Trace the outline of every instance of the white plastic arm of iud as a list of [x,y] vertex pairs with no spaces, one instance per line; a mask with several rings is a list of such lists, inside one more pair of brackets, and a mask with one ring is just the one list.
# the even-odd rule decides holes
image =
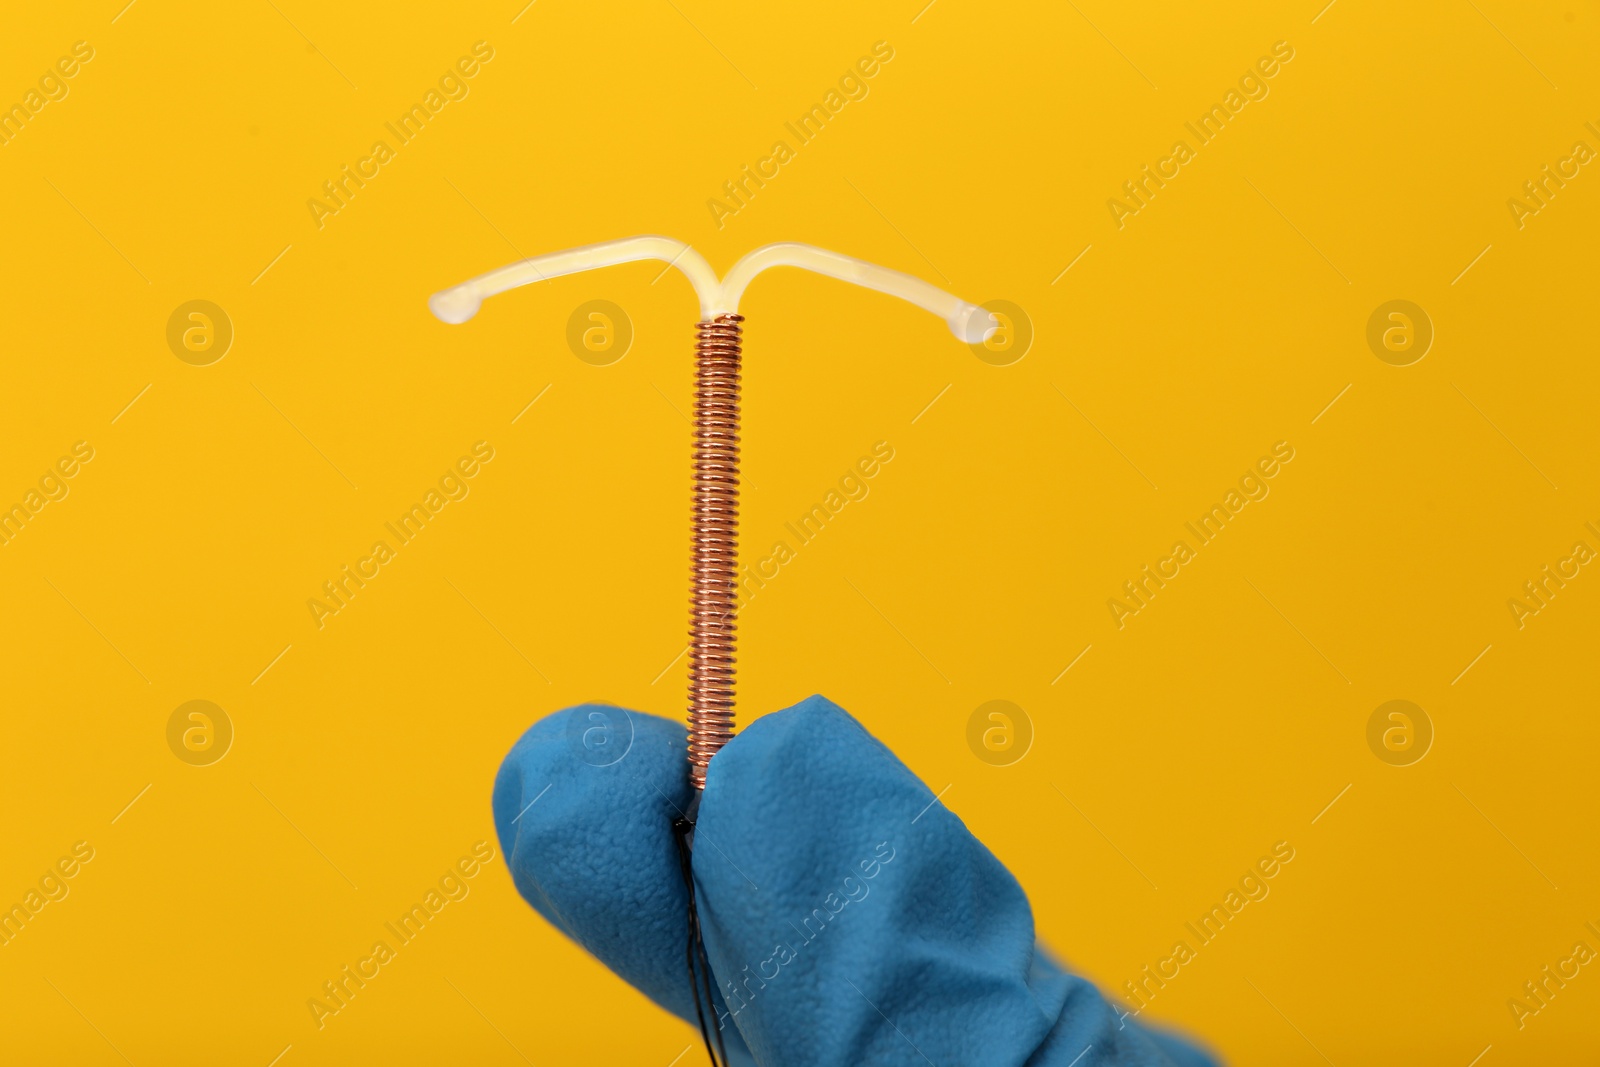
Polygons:
[[750,282],[762,271],[779,266],[798,267],[901,298],[944,319],[953,334],[963,342],[978,343],[998,324],[989,313],[913,276],[822,249],[791,242],[766,246],[744,256],[720,282],[706,260],[684,243],[662,236],[641,236],[568,250],[520,261],[432,295],[428,306],[441,321],[454,324],[465,322],[474,316],[484,298],[536,281],[622,263],[649,259],[662,260],[684,272],[696,291],[704,319],[737,312],[738,304]]
[[722,280],[722,298],[730,311],[735,311],[745,290],[757,274],[772,267],[797,267],[897,297],[944,319],[955,337],[969,343],[979,343],[997,324],[989,313],[913,276],[833,252],[798,243],[781,243],[762,247],[741,258]]
[[435,294],[429,300],[430,309],[441,321],[452,324],[464,323],[476,314],[483,299],[527,284],[556,277],[634,261],[657,259],[676,266],[687,276],[700,298],[702,313],[708,318],[720,313],[717,307],[721,286],[714,271],[700,255],[684,243],[661,236],[639,236],[620,240],[575,248],[519,261]]

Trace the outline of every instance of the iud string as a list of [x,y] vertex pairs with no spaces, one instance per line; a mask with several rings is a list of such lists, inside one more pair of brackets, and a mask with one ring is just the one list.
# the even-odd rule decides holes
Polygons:
[[[737,585],[740,404],[743,319],[736,307],[754,276],[774,266],[799,267],[901,298],[944,319],[954,336],[969,344],[981,343],[998,324],[991,314],[914,277],[825,250],[789,243],[765,246],[742,257],[720,281],[704,258],[684,243],[660,236],[641,236],[548,254],[514,263],[433,295],[428,304],[439,320],[457,325],[473,318],[485,298],[535,281],[648,258],[665,261],[687,275],[699,298],[701,318],[696,327],[692,475],[688,728],[689,777],[694,789],[688,811],[679,813],[672,826],[688,897],[687,968],[698,1020],[713,1067],[728,1062],[712,995],[712,977],[700,931],[691,860],[695,820],[710,760],[733,735],[735,707],[735,610]],[[706,1020],[709,1011],[717,1036],[714,1050]]]

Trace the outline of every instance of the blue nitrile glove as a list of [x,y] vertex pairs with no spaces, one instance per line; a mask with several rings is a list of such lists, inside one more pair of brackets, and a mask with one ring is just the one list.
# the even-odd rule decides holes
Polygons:
[[[1190,1046],[1123,1018],[1090,983],[1063,971],[1035,948],[1031,910],[1019,884],[907,768],[841,709],[819,696],[752,722],[712,759],[692,852],[697,900],[717,992],[715,1009],[733,1063],[778,1067],[851,1064],[1207,1067],[1213,1061]],[[687,903],[670,822],[690,801],[682,723],[586,704],[546,717],[522,736],[499,771],[493,799],[497,830],[518,890],[543,916],[660,1005],[692,1023],[696,1020],[685,955]]]

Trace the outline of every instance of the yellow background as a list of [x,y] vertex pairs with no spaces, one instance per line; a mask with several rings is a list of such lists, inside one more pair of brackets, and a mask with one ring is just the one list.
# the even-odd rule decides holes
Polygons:
[[[796,271],[763,277],[747,298],[745,538],[762,550],[880,439],[897,457],[742,616],[741,713],[752,717],[821,691],[858,715],[1005,861],[1031,894],[1041,938],[1111,989],[1153,963],[1279,839],[1297,858],[1154,1002],[1147,1016],[1192,1027],[1238,1064],[1468,1063],[1575,1064],[1600,1043],[1600,968],[1590,965],[1519,1032],[1505,1002],[1600,923],[1595,652],[1600,582],[1590,565],[1519,631],[1506,602],[1600,522],[1593,308],[1600,180],[1592,163],[1519,231],[1505,202],[1600,123],[1594,1],[1540,2],[1050,5],[670,2],[358,4],[106,2],[12,6],[0,52],[0,100],[19,99],[79,39],[96,55],[0,154],[5,223],[1,498],[17,502],[75,441],[96,456],[0,555],[5,752],[0,898],[19,899],[79,839],[97,854],[0,955],[6,1062],[233,1064],[671,1062],[691,1034],[565,941],[518,899],[499,858],[320,1033],[305,1004],[479,839],[493,839],[488,792],[501,755],[536,717],[587,698],[673,716],[682,709],[687,442],[693,300],[682,278],[645,263],[497,297],[466,327],[435,322],[426,295],[520,256],[644,232],[688,240],[720,270],[763,242],[806,240],[1028,310],[1037,340],[1020,363],[990,367],[917,309]],[[429,530],[319,631],[305,604],[478,439],[497,454]],[[1120,631],[1105,604],[1280,439],[1297,451],[1271,488]],[[1296,52],[1256,101],[1120,231],[1105,205],[1281,39]],[[705,204],[882,39],[896,54],[816,140],[719,230]],[[495,58],[320,231],[305,204],[481,39]],[[1423,306],[1437,333],[1426,359],[1394,368],[1367,349],[1367,316],[1395,297]],[[1437,737],[1421,763],[1388,767],[1366,747],[1367,717],[1390,698],[1425,708]],[[566,348],[567,316],[591,298],[623,305],[637,334],[621,362],[595,368]],[[1025,708],[1037,737],[1021,762],[997,769],[967,749],[968,715],[997,697]],[[191,367],[167,348],[167,317],[191,298],[224,307],[237,336],[220,363]],[[192,698],[225,708],[237,735],[220,763],[188,767],[166,745],[168,716]]]

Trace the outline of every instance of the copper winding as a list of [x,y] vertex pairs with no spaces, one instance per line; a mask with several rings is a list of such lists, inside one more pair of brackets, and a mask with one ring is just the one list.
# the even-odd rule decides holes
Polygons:
[[713,755],[733,736],[738,522],[741,342],[741,315],[725,314],[696,324],[694,409],[688,714],[690,775],[694,788],[704,789],[706,768]]

